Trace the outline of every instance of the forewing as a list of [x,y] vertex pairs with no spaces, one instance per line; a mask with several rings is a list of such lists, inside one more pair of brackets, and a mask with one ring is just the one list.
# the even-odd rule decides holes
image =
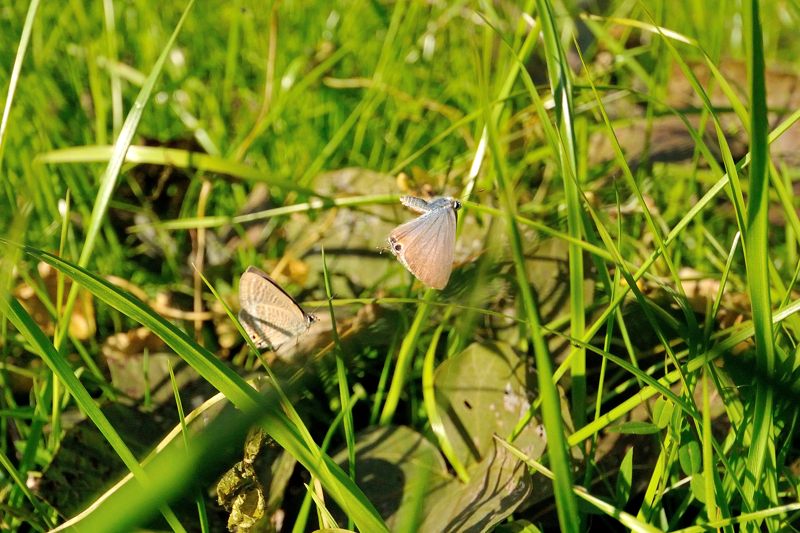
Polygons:
[[249,267],[247,271],[241,276],[239,291],[241,310],[239,314],[239,319],[247,333],[259,348],[265,348],[270,346],[275,349],[287,341],[303,332],[308,326],[306,315],[300,306],[273,280],[263,272],[253,267]]
[[450,276],[454,259],[456,216],[454,209],[448,207],[437,209],[398,227],[390,233],[390,242],[395,242],[400,244],[402,248],[398,251],[392,248],[393,252],[409,271],[428,286],[438,289],[442,289],[446,286]]

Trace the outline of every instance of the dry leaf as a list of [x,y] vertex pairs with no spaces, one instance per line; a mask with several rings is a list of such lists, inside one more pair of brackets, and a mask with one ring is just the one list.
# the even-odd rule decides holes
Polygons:
[[[40,262],[37,266],[38,272],[43,282],[49,302],[45,305],[39,297],[33,287],[23,282],[15,288],[14,294],[26,310],[43,331],[49,336],[53,335],[55,330],[55,323],[47,306],[56,306],[58,294],[58,272],[45,262]],[[92,294],[80,289],[69,323],[69,333],[79,340],[87,340],[96,333],[96,325]],[[71,279],[64,278],[62,297],[64,302],[72,284]]]

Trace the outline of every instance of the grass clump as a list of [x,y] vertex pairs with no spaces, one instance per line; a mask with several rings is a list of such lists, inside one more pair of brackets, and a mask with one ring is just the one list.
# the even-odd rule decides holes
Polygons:
[[[11,4],[0,10],[0,77],[5,96],[0,124],[0,431],[0,525],[5,530],[87,529],[274,530],[452,531],[790,529],[797,523],[795,457],[798,242],[800,224],[794,199],[798,133],[796,8],[789,2],[714,2],[693,10],[668,3],[478,3],[258,4],[243,0],[222,5],[117,3]],[[459,198],[455,268],[445,290],[425,289],[385,249],[388,232],[411,216],[397,201],[402,194]],[[238,277],[251,264],[265,270],[320,320],[294,342],[262,355],[244,340],[236,322]]]

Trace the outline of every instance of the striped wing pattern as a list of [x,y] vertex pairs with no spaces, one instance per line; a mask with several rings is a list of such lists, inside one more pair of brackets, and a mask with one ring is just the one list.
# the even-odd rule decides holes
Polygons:
[[241,309],[239,313],[239,319],[243,327],[258,348],[262,349],[270,347],[276,350],[283,344],[306,331],[315,318],[305,313],[295,300],[264,272],[251,265],[241,277],[239,291]]

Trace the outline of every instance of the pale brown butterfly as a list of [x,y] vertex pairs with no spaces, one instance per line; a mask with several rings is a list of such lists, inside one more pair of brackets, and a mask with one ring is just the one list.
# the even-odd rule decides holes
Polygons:
[[423,283],[433,288],[442,289],[448,284],[454,260],[457,210],[461,208],[461,202],[450,197],[438,197],[429,202],[413,196],[404,196],[399,199],[404,205],[421,214],[418,218],[403,224],[393,230],[388,239],[391,251],[404,266]]
[[251,265],[241,276],[239,288],[239,296],[241,307],[238,317],[245,331],[259,349],[270,348],[276,350],[282,345],[307,331],[311,324],[318,320],[316,316],[306,313],[289,294],[264,272]]

